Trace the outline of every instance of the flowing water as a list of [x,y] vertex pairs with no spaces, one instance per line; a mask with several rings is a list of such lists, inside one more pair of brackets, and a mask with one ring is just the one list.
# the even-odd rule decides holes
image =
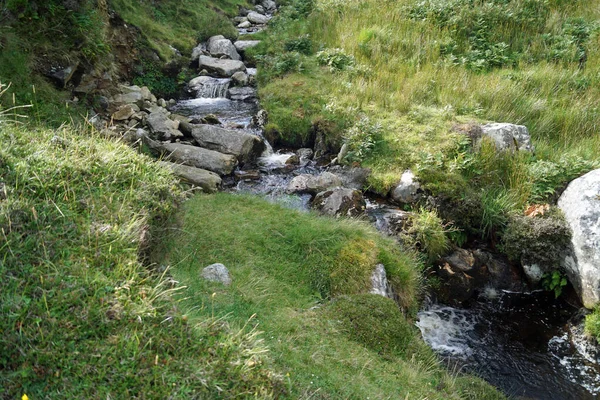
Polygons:
[[[580,328],[568,324],[577,310],[543,292],[524,294],[491,291],[486,298],[474,302],[467,308],[455,308],[433,303],[426,306],[418,315],[417,325],[426,341],[453,369],[477,374],[512,397],[551,400],[584,400],[600,398],[600,357],[595,347],[588,344]],[[291,208],[306,211],[310,205],[310,196],[288,195],[285,189],[291,179],[299,173],[317,173],[322,170],[306,160],[301,166],[290,167],[285,164],[293,152],[274,152],[267,142],[267,149],[255,166],[260,172],[259,178],[230,180],[226,183],[230,192],[251,193]],[[251,121],[258,109],[258,104],[234,101],[222,97],[190,99],[179,102],[172,111],[195,118],[203,118],[210,114],[216,116],[225,127],[244,130],[260,135],[260,131],[251,127]],[[368,201],[367,214],[372,223],[382,232],[390,234],[392,227],[391,220],[402,218],[405,212],[380,200]]]

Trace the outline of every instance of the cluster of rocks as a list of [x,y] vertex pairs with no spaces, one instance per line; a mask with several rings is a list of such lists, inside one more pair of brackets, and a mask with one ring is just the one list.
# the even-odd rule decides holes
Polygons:
[[262,30],[268,22],[273,14],[277,11],[277,4],[272,0],[264,0],[255,5],[253,10],[242,8],[240,10],[240,15],[233,20],[237,24],[237,28],[243,33],[253,33]]

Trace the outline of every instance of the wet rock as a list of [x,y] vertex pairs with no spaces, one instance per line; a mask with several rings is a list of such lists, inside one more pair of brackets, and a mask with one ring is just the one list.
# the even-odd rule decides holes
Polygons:
[[597,169],[571,182],[558,201],[558,207],[562,210],[573,233],[571,243],[573,248],[564,256],[563,267],[567,273],[569,279],[575,288],[582,302],[586,308],[592,308],[600,303],[600,169]]
[[193,79],[188,83],[187,90],[192,93],[194,93],[197,98],[214,98],[225,97],[230,84],[231,80],[227,78],[216,78],[208,76],[200,76]]
[[241,58],[232,42],[221,35],[210,37],[207,43],[207,49],[211,56],[218,58],[225,57],[232,60],[241,60]]
[[237,86],[247,86],[248,84],[248,75],[245,73],[240,71],[233,74],[232,79],[233,83]]
[[199,58],[199,69],[206,69],[209,73],[214,74],[220,77],[225,77],[229,78],[235,73],[240,71],[244,72],[246,71],[246,67],[243,62],[235,60],[220,59],[201,55]]
[[257,113],[252,119],[251,125],[255,127],[263,129],[267,124],[268,122],[268,113],[266,110],[262,109],[257,112]]
[[394,299],[394,293],[392,288],[388,281],[386,272],[384,264],[378,264],[373,272],[371,277],[372,287],[370,293],[378,295],[392,299]]
[[208,193],[215,193],[220,189],[222,182],[221,177],[215,173],[203,169],[167,162],[160,162],[161,165],[172,170],[174,174],[184,181],[198,187],[202,188],[203,192]]
[[195,125],[192,130],[192,135],[199,146],[222,153],[233,155],[243,164],[253,161],[259,157],[265,149],[264,141],[259,137],[242,131],[230,130],[210,125]]
[[390,193],[391,197],[396,203],[403,204],[411,204],[416,202],[419,198],[420,184],[416,180],[415,175],[409,170],[404,172],[398,185],[392,189]]
[[290,156],[285,162],[286,165],[299,165],[300,163],[300,159],[297,155],[293,154],[295,155]]
[[356,217],[364,214],[366,207],[366,203],[361,192],[357,190],[341,188],[335,188],[337,189],[330,190],[317,194],[313,202],[313,207],[325,215],[334,216]]
[[152,140],[146,136],[142,139],[149,149],[156,154],[163,155],[167,161],[171,161],[176,163],[207,170],[214,172],[222,176],[231,174],[237,165],[237,160],[235,156],[221,153],[215,151],[193,146],[175,143],[161,143]]
[[234,43],[235,48],[238,52],[243,53],[248,49],[256,46],[262,42],[258,40],[239,40]]
[[322,174],[318,175],[303,174],[293,178],[288,185],[286,190],[288,193],[309,194],[315,195],[320,192],[342,186],[342,181],[340,177],[334,174],[327,172],[323,172]]
[[202,124],[217,125],[221,125],[222,123],[218,118],[218,117],[213,114],[209,114],[202,118],[200,123]]
[[269,17],[254,11],[252,11],[247,14],[248,21],[254,24],[258,24],[260,25],[267,24],[269,20]]
[[441,259],[436,271],[441,283],[436,292],[442,301],[454,305],[461,304],[470,299],[476,294],[492,288],[498,290],[508,290],[520,292],[527,290],[519,269],[512,265],[505,259],[480,249],[473,250],[457,249],[451,254]]
[[243,22],[242,22],[236,26],[239,28],[244,29],[250,28],[252,25],[252,23],[247,20]]
[[238,170],[234,172],[235,177],[239,180],[250,181],[260,180],[261,176],[261,175],[260,171],[256,170],[250,170],[246,171],[242,170]]
[[408,212],[396,209],[385,209],[374,221],[377,230],[387,235],[400,237],[401,234],[405,233],[409,226],[413,213]]
[[201,277],[206,280],[213,282],[217,282],[221,283],[226,286],[230,285],[232,281],[230,274],[227,268],[222,264],[213,264],[203,269],[201,273]]
[[528,130],[525,126],[506,123],[492,123],[481,126],[482,137],[487,137],[493,140],[497,150],[502,151],[533,151],[533,147],[531,143],[531,139]]
[[301,148],[296,151],[296,153],[302,162],[302,160],[311,160],[313,156],[314,153],[312,149],[308,148]]
[[251,102],[257,98],[257,93],[256,89],[249,87],[233,87],[228,90],[227,94],[227,98],[236,101]]
[[192,134],[194,125],[186,121],[181,121],[180,120],[178,129],[182,132],[185,138],[193,138]]

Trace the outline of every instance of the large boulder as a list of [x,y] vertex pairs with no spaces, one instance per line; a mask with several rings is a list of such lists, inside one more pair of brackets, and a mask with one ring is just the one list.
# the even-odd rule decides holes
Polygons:
[[492,123],[481,126],[481,132],[483,137],[487,137],[493,140],[497,150],[502,151],[533,151],[533,147],[531,143],[531,138],[527,128],[525,126],[506,123]]
[[286,189],[288,193],[308,194],[315,195],[320,192],[327,191],[327,190],[342,186],[342,179],[338,176],[332,173],[326,172],[321,173],[323,174],[317,175],[303,174],[296,177],[291,180]]
[[247,14],[248,21],[254,24],[262,25],[268,23],[269,19],[269,17],[254,11],[252,11]]
[[207,45],[207,49],[211,56],[219,58],[224,57],[234,60],[242,60],[236,49],[233,43],[228,39],[220,35],[209,38]]
[[218,191],[222,183],[221,177],[215,173],[203,169],[167,162],[160,162],[161,165],[172,170],[174,174],[184,181],[201,188],[205,193],[214,193]]
[[366,203],[361,192],[357,190],[342,188],[335,188],[337,189],[330,190],[317,194],[313,202],[313,207],[323,214],[331,216],[337,216],[356,217],[364,214],[366,207]]
[[230,175],[238,164],[235,156],[221,153],[215,151],[193,146],[176,143],[162,143],[154,141],[147,137],[144,137],[143,140],[147,147],[155,153],[165,156],[165,159],[173,162],[211,171],[221,175]]
[[246,71],[246,67],[242,61],[235,60],[219,59],[202,55],[199,58],[199,70],[206,69],[209,73],[214,74],[220,77],[224,77],[229,78],[234,74],[239,71]]
[[390,193],[391,197],[396,203],[405,204],[411,204],[417,201],[419,198],[420,185],[417,181],[415,175],[409,170],[405,171],[401,177],[400,182],[392,189]]
[[195,125],[192,129],[192,135],[199,146],[222,153],[233,155],[242,163],[251,162],[260,156],[265,149],[265,143],[260,137],[242,131],[225,129],[211,125]]
[[600,303],[600,169],[597,169],[571,182],[558,201],[558,206],[563,212],[572,230],[572,249],[564,258],[563,267],[586,308],[592,308]]

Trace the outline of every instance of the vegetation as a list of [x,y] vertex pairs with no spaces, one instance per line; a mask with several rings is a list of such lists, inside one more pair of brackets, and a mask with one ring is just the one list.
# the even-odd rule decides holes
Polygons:
[[[407,168],[413,169],[426,190],[441,200],[440,217],[452,222],[472,237],[483,237],[495,243],[500,240],[513,213],[522,213],[529,204],[553,201],[571,179],[600,165],[598,154],[593,149],[600,147],[596,129],[600,56],[593,44],[598,34],[598,9],[591,2],[535,0],[454,0],[450,1],[424,0],[379,1],[293,0],[280,13],[272,27],[274,32],[258,50],[262,68],[259,74],[263,104],[270,113],[271,126],[287,143],[310,142],[316,126],[331,126],[326,135],[339,147],[347,141],[361,156],[351,158],[374,170],[368,188],[385,196]],[[490,142],[474,149],[472,141],[477,125],[487,121],[510,122],[528,126],[536,149],[534,154],[499,154]],[[365,118],[380,128],[377,135],[356,135],[352,129]],[[278,70],[272,67],[292,54],[302,67]],[[312,52],[302,51],[288,44],[299,38],[310,38]],[[302,100],[305,93],[312,101]]]
[[[476,378],[450,375],[421,340],[413,322],[419,285],[417,264],[410,252],[400,252],[395,244],[382,237],[369,226],[357,221],[328,219],[283,208],[253,197],[220,194],[196,196],[185,203],[179,216],[180,226],[170,228],[162,248],[156,249],[159,265],[170,266],[173,278],[189,287],[181,296],[191,319],[221,318],[236,327],[260,331],[268,349],[269,366],[284,376],[286,398],[440,398],[502,398],[499,394]],[[403,309],[389,299],[369,294],[371,273],[378,262],[383,263]],[[232,276],[232,285],[226,286],[197,278],[204,267],[217,262],[226,264]]]

